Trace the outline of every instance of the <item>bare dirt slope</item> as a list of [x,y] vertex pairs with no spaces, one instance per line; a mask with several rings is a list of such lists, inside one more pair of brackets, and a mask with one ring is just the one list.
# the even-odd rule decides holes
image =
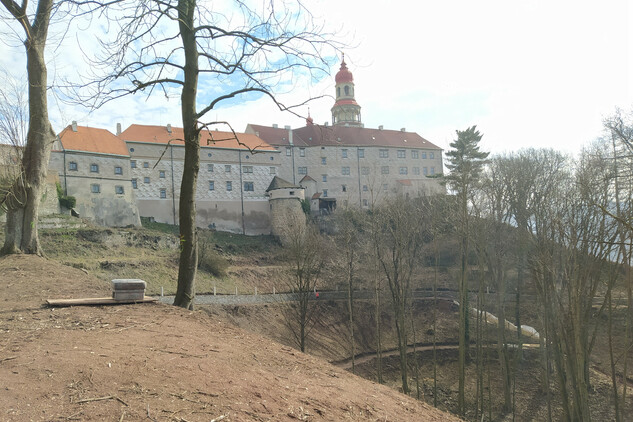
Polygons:
[[35,420],[127,421],[132,420],[183,421],[266,421],[317,420],[443,421],[455,418],[405,396],[391,389],[354,376],[323,361],[214,319],[200,312],[189,312],[166,305],[155,304],[61,308],[54,309],[43,306],[47,298],[96,297],[109,295],[109,286],[80,270],[32,256],[8,256],[0,259],[0,420],[16,421]]

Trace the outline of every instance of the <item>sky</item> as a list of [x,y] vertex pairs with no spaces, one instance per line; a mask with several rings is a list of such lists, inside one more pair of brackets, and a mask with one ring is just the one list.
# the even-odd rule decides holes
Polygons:
[[[414,131],[445,150],[456,137],[456,132],[476,124],[483,136],[481,148],[498,154],[525,148],[551,148],[572,154],[602,135],[602,120],[619,109],[633,111],[633,8],[627,0],[491,1],[447,0],[443,1],[305,0],[304,4],[327,30],[338,31],[337,40],[349,45],[343,49],[348,67],[354,76],[356,100],[362,108],[362,119],[366,127]],[[114,132],[118,122],[125,128],[133,123],[181,126],[178,98],[167,99],[159,93],[150,97],[139,95],[118,100],[95,111],[51,100],[50,115],[56,132],[75,119],[81,125],[105,128]],[[277,111],[269,99],[259,98],[240,103],[232,102],[213,111],[208,120],[228,120],[236,130],[243,131],[248,123],[297,127],[305,125],[304,119]],[[287,97],[300,101],[315,96],[327,95],[311,103],[309,113],[316,123],[331,122],[331,108],[334,102],[334,77],[341,63],[337,57],[327,75],[314,85],[296,84]],[[90,46],[88,31],[73,33],[47,53],[50,78],[59,78],[69,70],[85,68],[77,42]],[[0,67],[23,79],[24,58],[17,42],[0,42]],[[296,110],[304,116],[308,113],[307,106]]]

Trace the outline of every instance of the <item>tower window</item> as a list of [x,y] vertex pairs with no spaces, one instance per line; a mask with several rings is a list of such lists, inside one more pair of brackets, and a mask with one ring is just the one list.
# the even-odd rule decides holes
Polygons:
[[337,87],[337,97],[340,97],[341,93],[340,91],[340,87]]
[[350,88],[347,84],[344,88],[345,95],[348,96],[350,95]]
[[166,189],[160,189],[159,194],[160,192],[160,197],[161,199],[165,199],[166,197]]
[[244,182],[244,191],[254,191],[254,182]]

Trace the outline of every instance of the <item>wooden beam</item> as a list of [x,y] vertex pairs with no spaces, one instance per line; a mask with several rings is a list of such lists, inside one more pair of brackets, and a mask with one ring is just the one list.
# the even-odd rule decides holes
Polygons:
[[67,299],[50,299],[46,300],[47,304],[52,307],[84,306],[109,305],[129,304],[140,303],[153,303],[157,301],[157,299],[149,296],[144,296],[143,300],[116,300],[111,297],[93,298]]

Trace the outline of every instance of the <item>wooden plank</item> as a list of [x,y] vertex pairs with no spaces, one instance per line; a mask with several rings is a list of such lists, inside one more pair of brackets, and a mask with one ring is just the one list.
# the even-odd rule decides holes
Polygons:
[[116,300],[111,297],[93,298],[67,299],[49,299],[45,301],[49,306],[56,307],[81,306],[110,305],[142,303],[152,303],[157,301],[157,299],[152,297],[144,296],[143,300]]

